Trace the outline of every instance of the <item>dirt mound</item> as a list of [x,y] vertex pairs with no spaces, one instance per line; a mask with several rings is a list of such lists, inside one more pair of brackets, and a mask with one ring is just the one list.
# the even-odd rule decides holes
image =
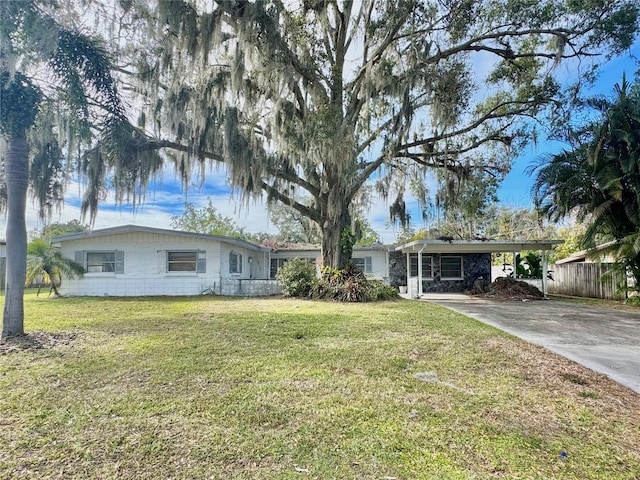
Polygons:
[[536,287],[525,282],[509,277],[499,277],[492,283],[485,288],[483,292],[473,292],[473,294],[499,299],[522,300],[540,300],[544,298],[543,293]]
[[33,351],[43,349],[53,349],[65,346],[70,346],[75,342],[78,336],[77,332],[57,332],[33,331],[21,336],[0,339],[0,354],[16,353],[22,351]]

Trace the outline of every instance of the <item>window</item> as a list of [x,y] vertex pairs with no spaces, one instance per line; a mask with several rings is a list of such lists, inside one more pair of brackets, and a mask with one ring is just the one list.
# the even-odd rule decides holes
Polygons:
[[186,252],[167,252],[167,272],[196,272],[197,255],[196,252],[184,251]]
[[86,259],[86,271],[90,273],[97,272],[115,272],[115,252],[87,252]]
[[206,252],[192,251],[167,251],[167,261],[166,272],[181,272],[206,273]]
[[[270,263],[270,278],[274,279],[279,271],[290,259],[288,258],[271,258]],[[301,258],[309,262],[315,266],[316,264],[316,258]],[[299,258],[301,257],[296,257]]]
[[459,279],[463,277],[462,264],[462,256],[444,256],[444,254],[441,258],[441,279]]
[[289,259],[283,258],[272,258],[270,261],[270,278],[276,278],[276,276],[279,270],[288,260]]
[[[430,278],[433,276],[432,271],[432,257],[427,255],[422,255],[422,278]],[[410,276],[417,277],[418,275],[418,253],[414,254],[410,254]]]
[[242,254],[231,251],[229,255],[229,273],[242,273]]
[[364,273],[372,273],[372,257],[368,256],[369,257],[352,258],[353,263],[355,267]]
[[113,251],[75,251],[75,261],[83,266],[86,273],[113,273],[120,274],[124,273],[124,252],[120,250]]

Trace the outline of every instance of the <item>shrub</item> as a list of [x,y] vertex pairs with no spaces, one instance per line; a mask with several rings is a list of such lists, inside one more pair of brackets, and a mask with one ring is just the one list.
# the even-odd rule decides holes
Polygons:
[[313,298],[331,300],[345,302],[360,302],[376,300],[385,300],[399,297],[398,292],[392,287],[385,285],[380,280],[369,280],[360,270],[350,263],[342,270],[330,268],[326,267],[322,269],[322,274],[321,278],[317,280],[311,290],[311,295]]
[[308,297],[313,286],[316,280],[316,270],[314,264],[308,260],[297,258],[288,261],[281,267],[276,276],[281,286],[283,296],[290,297]]
[[396,299],[400,297],[398,290],[396,288],[386,284],[380,280],[375,279],[373,280],[368,280],[370,285],[370,300],[389,300]]
[[636,295],[632,295],[634,296],[629,296],[624,302],[625,305],[638,306],[640,306],[640,296]]

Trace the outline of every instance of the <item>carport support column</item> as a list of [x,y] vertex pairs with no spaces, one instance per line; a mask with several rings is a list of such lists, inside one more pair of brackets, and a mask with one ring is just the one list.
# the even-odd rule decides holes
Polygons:
[[421,297],[423,293],[422,280],[423,273],[422,270],[422,253],[424,249],[423,247],[418,253],[417,257],[418,265],[418,296]]
[[406,262],[407,282],[407,291],[410,299],[412,297],[411,279],[410,274],[411,273],[410,266],[410,254],[408,251],[406,254]]
[[547,292],[548,270],[548,259],[547,250],[542,250],[542,283],[543,297],[547,300]]

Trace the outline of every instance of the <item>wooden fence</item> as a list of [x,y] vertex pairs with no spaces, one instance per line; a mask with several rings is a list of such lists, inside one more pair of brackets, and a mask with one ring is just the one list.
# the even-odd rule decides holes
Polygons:
[[[625,293],[621,288],[627,280],[621,272],[610,272],[612,264],[604,263],[570,263],[551,266],[553,281],[548,281],[548,293],[583,297],[609,299],[625,299]],[[609,272],[603,279],[603,274]]]

